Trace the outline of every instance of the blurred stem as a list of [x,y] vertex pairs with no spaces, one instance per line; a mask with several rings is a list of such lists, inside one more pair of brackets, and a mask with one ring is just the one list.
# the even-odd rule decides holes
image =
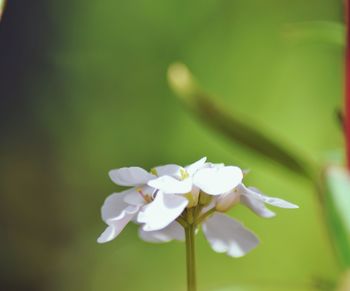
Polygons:
[[185,232],[186,248],[186,255],[187,277],[187,291],[197,291],[196,284],[196,275],[195,252],[195,241],[196,227],[205,219],[210,215],[215,212],[215,207],[209,210],[205,213],[201,215],[201,211],[204,205],[197,204],[195,207],[187,208],[181,218],[182,222],[181,224],[184,228]]
[[345,136],[346,146],[347,162],[347,166],[350,171],[350,2],[349,0],[345,0],[345,12],[346,34],[346,41],[345,64]]
[[[194,223],[192,223],[185,227],[186,249],[186,254],[187,276],[187,290],[190,291],[196,291],[196,279],[195,258],[195,229],[196,227]],[[192,212],[192,209],[188,209],[188,213]]]
[[183,64],[179,63],[175,63],[169,67],[168,74],[168,80],[171,87],[177,95],[191,111],[215,129],[221,132],[233,141],[238,143],[255,152],[274,161],[297,174],[302,176],[312,181],[314,180],[315,171],[316,165],[306,157],[294,152],[268,136],[265,132],[256,128],[254,124],[236,116],[236,114],[229,112],[225,106],[220,104],[210,95],[204,92],[197,84],[193,76],[187,67]]
[[328,227],[329,237],[331,240],[335,255],[342,270],[349,270],[350,266],[350,212],[349,214],[350,202],[349,198],[350,190],[350,176],[348,176],[347,170],[341,167],[330,166],[324,169],[321,181],[323,182],[318,185],[321,196],[322,201],[321,201],[323,213]]

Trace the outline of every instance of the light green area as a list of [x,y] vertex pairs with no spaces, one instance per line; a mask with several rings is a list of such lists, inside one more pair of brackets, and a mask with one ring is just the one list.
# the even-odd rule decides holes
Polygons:
[[350,268],[350,211],[349,213],[350,205],[350,177],[347,171],[339,167],[333,166],[326,169],[324,174],[325,186],[325,200],[327,204],[326,211],[329,223],[331,227],[331,232],[340,262],[343,264],[344,268]]
[[[334,112],[342,105],[342,41],[329,42],[327,37],[303,37],[313,32],[305,23],[323,22],[339,24],[342,20],[342,1],[326,0],[254,0],[162,1],[158,0],[110,1],[52,1],[49,13],[56,28],[50,50],[42,52],[52,72],[28,76],[28,92],[34,92],[32,104],[39,124],[50,137],[57,195],[56,212],[47,219],[57,220],[70,235],[61,238],[63,242],[43,247],[27,232],[22,239],[32,247],[13,246],[29,254],[29,260],[22,260],[22,252],[18,253],[16,272],[30,278],[39,273],[47,274],[47,290],[83,291],[185,290],[185,244],[177,243],[155,245],[144,243],[137,238],[137,228],[132,224],[113,242],[100,246],[95,241],[105,227],[99,216],[99,209],[107,195],[120,189],[110,181],[107,174],[110,169],[130,165],[138,165],[149,169],[158,164],[171,163],[188,164],[205,155],[212,161],[238,165],[251,171],[247,178],[247,184],[256,186],[268,194],[286,199],[301,206],[298,210],[275,209],[278,215],[272,219],[261,219],[239,205],[230,214],[242,221],[261,238],[261,246],[244,258],[234,259],[213,252],[201,233],[197,237],[198,290],[328,290],[338,277],[339,269],[330,245],[314,189],[302,178],[234,143],[210,129],[189,114],[168,88],[166,73],[168,66],[175,61],[181,61],[189,66],[205,90],[220,97],[227,110],[235,111],[248,123],[313,160],[323,162],[325,152],[342,146],[341,134]],[[301,39],[290,32],[291,28],[300,30]],[[10,185],[19,193],[26,190]]]

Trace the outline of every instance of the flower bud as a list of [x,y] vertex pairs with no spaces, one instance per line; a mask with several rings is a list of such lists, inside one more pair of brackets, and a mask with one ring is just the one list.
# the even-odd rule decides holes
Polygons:
[[200,205],[205,206],[209,205],[212,200],[213,196],[211,195],[209,195],[203,192],[200,192],[199,203]]
[[232,191],[221,195],[220,195],[217,200],[216,205],[215,207],[217,211],[221,212],[225,212],[232,208],[235,205],[240,202],[240,197],[239,193],[235,190]]

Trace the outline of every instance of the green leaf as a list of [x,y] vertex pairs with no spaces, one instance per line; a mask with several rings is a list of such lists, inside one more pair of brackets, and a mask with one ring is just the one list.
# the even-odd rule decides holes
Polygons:
[[334,166],[332,166],[327,168],[325,172],[324,183],[325,209],[333,242],[340,261],[346,268],[350,267],[350,174],[346,169]]
[[233,141],[238,143],[263,156],[267,157],[288,169],[298,174],[313,180],[313,171],[311,170],[312,164],[306,159],[298,155],[267,136],[252,125],[244,122],[233,113],[229,112],[212,97],[206,93],[198,86],[191,73],[185,65],[180,63],[175,63],[169,67],[168,74],[168,81],[171,87],[177,95],[192,112],[215,129],[223,133]]

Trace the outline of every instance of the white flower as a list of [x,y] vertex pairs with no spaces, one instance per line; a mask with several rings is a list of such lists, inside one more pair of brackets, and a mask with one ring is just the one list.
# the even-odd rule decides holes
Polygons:
[[148,185],[167,193],[198,193],[200,190],[210,195],[218,195],[230,191],[240,184],[243,178],[243,173],[240,168],[233,166],[225,166],[222,164],[217,165],[208,163],[205,163],[206,158],[202,158],[202,159],[184,168],[180,167],[178,175],[164,175],[156,179],[148,181]]
[[[203,224],[203,231],[207,239],[214,251],[219,252],[224,252],[233,257],[241,257],[253,249],[259,244],[259,240],[252,232],[247,229],[239,222],[221,213],[216,213],[207,219]],[[276,207],[293,209],[294,208],[300,208],[294,204],[279,198],[271,197],[264,195],[258,190],[252,187],[248,188],[242,183],[233,190],[229,192],[215,197],[215,200],[213,200],[210,207],[214,206],[217,211],[225,212],[235,205],[240,202],[262,217],[269,218],[275,216],[275,213],[268,209],[265,205],[265,203],[272,205]]]
[[[128,190],[110,195],[106,200],[101,210],[102,218],[108,226],[98,239],[99,244],[113,240],[124,228],[131,220],[136,220],[136,222],[143,224],[143,231],[149,231],[158,230],[166,227],[170,224],[181,214],[188,204],[188,200],[184,197],[168,193],[168,195],[145,184],[150,180],[158,177],[149,173],[143,169],[138,167],[130,167],[110,171],[109,175],[114,183],[124,186],[135,186]],[[173,164],[159,167],[159,172],[163,171],[170,175],[174,169]]]
[[[242,203],[261,217],[272,217],[276,215],[264,205],[265,203],[282,208],[299,208],[294,204],[279,198],[271,197],[265,195],[255,188],[251,187],[247,188],[242,182],[243,176],[242,172],[239,168],[222,164],[202,163],[195,171],[187,175],[183,181],[178,180],[174,183],[192,184],[192,189],[201,190],[201,195],[205,194],[214,195],[212,202],[202,210],[202,214],[215,212],[213,211],[225,212],[238,203]],[[259,244],[259,240],[256,235],[246,228],[239,222],[222,213],[214,213],[206,218],[202,223],[202,228],[205,236],[214,251],[226,254],[233,257],[239,257],[243,256],[253,249]],[[164,178],[162,177],[155,180],[151,180],[148,184],[163,190],[167,188],[171,189],[170,184],[174,182],[175,178]],[[165,236],[164,230],[159,230],[156,236]],[[191,189],[188,185],[186,190]],[[230,184],[226,180],[231,180]],[[174,240],[174,235],[170,235]]]
[[259,239],[241,223],[222,213],[227,211],[238,203],[242,203],[260,216],[267,218],[275,216],[274,212],[267,208],[265,204],[283,208],[298,208],[298,206],[282,199],[264,195],[254,187],[246,187],[243,183],[243,172],[239,167],[208,163],[205,157],[192,164],[184,167],[173,164],[156,167],[150,173],[139,167],[132,167],[113,170],[109,173],[112,180],[119,185],[133,187],[128,190],[110,195],[102,207],[102,218],[108,226],[98,239],[100,243],[108,242],[118,236],[128,222],[132,221],[141,225],[139,229],[139,237],[148,242],[161,243],[176,240],[181,241],[185,239],[183,227],[190,227],[197,230],[201,224],[205,236],[214,251],[234,257],[240,257],[245,255],[259,244]]
[[270,197],[263,194],[257,189],[253,187],[247,187],[242,183],[230,192],[223,194],[217,197],[216,205],[216,209],[221,212],[225,212],[232,208],[235,204],[239,202],[246,206],[259,216],[266,218],[274,217],[275,213],[266,207],[265,203],[276,207],[292,209],[299,208],[299,206],[285,200],[278,198],[274,197]]
[[[224,252],[233,257],[239,257],[244,255],[250,251],[258,245],[259,241],[257,237],[239,222],[221,213],[216,213],[207,219],[207,221],[203,222],[203,231],[213,250],[217,252]],[[294,204],[279,198],[271,197],[264,195],[258,190],[252,187],[247,188],[243,183],[237,186],[234,190],[215,197],[216,199],[212,201],[212,205],[215,204],[215,209],[221,212],[228,211],[231,207],[240,202],[262,217],[269,218],[275,216],[275,213],[268,209],[265,205],[265,203],[272,205],[276,207],[293,209],[294,208],[300,208]]]

